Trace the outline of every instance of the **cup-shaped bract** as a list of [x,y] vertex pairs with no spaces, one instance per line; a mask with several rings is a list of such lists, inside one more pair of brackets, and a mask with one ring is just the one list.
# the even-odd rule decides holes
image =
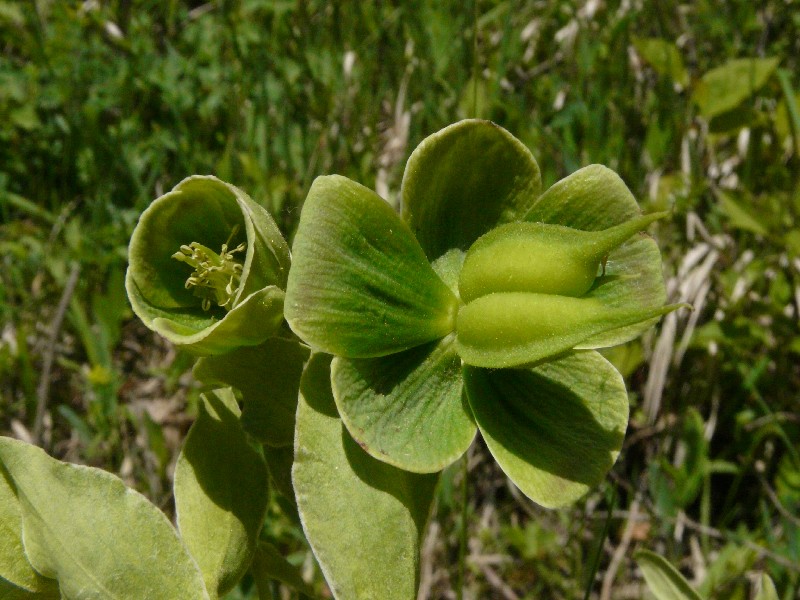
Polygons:
[[133,310],[148,327],[177,345],[197,355],[223,354],[238,347],[259,344],[274,334],[282,322],[284,292],[290,264],[289,248],[270,214],[241,190],[212,176],[192,176],[182,181],[171,191],[155,200],[142,214],[131,238],[126,287]]

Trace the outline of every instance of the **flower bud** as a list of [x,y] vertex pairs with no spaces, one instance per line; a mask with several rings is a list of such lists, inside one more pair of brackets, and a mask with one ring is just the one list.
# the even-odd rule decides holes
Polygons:
[[595,335],[651,319],[675,310],[677,305],[660,306],[639,309],[612,307],[594,297],[578,298],[560,295],[519,292],[489,293],[460,308],[456,328],[459,354],[465,363],[473,366],[493,368],[513,367],[535,362],[574,348]]
[[563,226],[541,223],[517,222],[500,226],[479,238],[467,252],[459,282],[459,292],[463,302],[468,303],[487,294],[502,292],[525,292],[580,297],[592,287],[602,261],[612,251],[652,222],[669,214],[662,212],[638,217],[601,231],[583,231]]

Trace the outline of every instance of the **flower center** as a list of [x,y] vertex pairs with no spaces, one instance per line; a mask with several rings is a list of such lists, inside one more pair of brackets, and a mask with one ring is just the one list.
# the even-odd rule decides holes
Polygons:
[[219,254],[197,242],[193,242],[189,245],[182,245],[179,251],[172,255],[173,258],[189,265],[194,269],[185,284],[186,289],[193,289],[193,295],[201,299],[203,310],[208,311],[211,307],[212,301],[229,311],[232,307],[232,303],[239,285],[243,268],[242,264],[235,261],[234,254],[245,250],[246,244],[242,243],[229,251],[229,245],[238,229],[238,225],[233,228],[227,242],[223,244]]

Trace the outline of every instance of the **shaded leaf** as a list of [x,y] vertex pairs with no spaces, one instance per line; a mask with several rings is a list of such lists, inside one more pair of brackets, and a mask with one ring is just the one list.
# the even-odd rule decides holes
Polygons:
[[266,591],[263,597],[272,599],[269,582],[273,580],[278,581],[310,597],[316,596],[313,588],[305,582],[297,568],[288,562],[272,544],[260,541],[254,557],[251,570],[260,594],[262,589]]
[[365,358],[388,355],[440,338],[452,331],[457,302],[454,296],[432,269],[409,229],[383,200],[367,188],[340,176],[328,176],[316,179],[306,200],[293,246],[293,266],[289,278],[285,310],[286,320],[297,334],[314,348],[344,357]]
[[333,394],[343,421],[350,433],[363,449],[376,458],[408,471],[430,473],[438,471],[455,461],[470,446],[476,430],[464,397],[460,358],[455,351],[454,336],[450,335],[442,340],[384,358],[368,359],[334,359],[331,369]]
[[762,87],[778,68],[779,58],[766,58],[764,59],[736,59],[730,60],[724,64],[705,73],[696,86],[692,96],[693,101],[698,105],[701,114],[707,119],[723,113],[736,107]]
[[295,417],[299,384],[303,366],[309,355],[308,349],[296,341],[279,338],[269,338],[260,345],[240,348],[223,355],[207,357],[198,360],[193,370],[194,377],[207,384],[232,386],[240,390],[243,396],[242,423],[245,430],[261,442],[276,447],[293,445]]
[[293,481],[304,531],[335,597],[344,600],[355,598],[371,598],[412,600],[416,598],[419,564],[419,547],[432,500],[436,476],[414,474],[395,468],[369,456],[351,438],[338,416],[330,385],[330,356],[313,355],[303,376],[297,419],[297,432]]
[[199,570],[164,514],[137,492],[125,486],[119,478],[99,469],[63,463],[49,457],[39,448],[8,438],[0,438],[0,459],[14,484],[22,511],[23,541],[30,564],[45,577],[57,578],[63,598],[95,598],[127,600],[131,598],[158,597],[193,600],[209,597]]
[[693,589],[682,575],[662,556],[646,550],[639,550],[634,554],[634,558],[641,569],[648,587],[658,600],[702,600],[701,596]]
[[424,139],[410,156],[406,166],[402,184],[402,215],[413,231],[429,260],[435,260],[449,250],[456,248],[466,251],[477,238],[499,224],[518,220],[528,209],[541,191],[541,178],[538,165],[529,150],[508,131],[489,121],[472,119],[457,122]]
[[261,453],[250,445],[239,419],[239,410],[232,392],[227,388],[200,395],[203,402],[197,419],[190,430],[176,464],[174,490],[178,526],[182,539],[202,571],[207,589],[214,594],[222,595],[235,585],[248,568],[255,550],[267,503],[268,475],[266,464]]
[[502,469],[526,496],[545,507],[558,507],[574,502],[602,480],[615,462],[621,448],[628,420],[628,399],[623,380],[617,371],[595,351],[570,354],[527,370],[517,369],[487,370],[468,367],[464,369],[465,386],[475,419],[490,451]]

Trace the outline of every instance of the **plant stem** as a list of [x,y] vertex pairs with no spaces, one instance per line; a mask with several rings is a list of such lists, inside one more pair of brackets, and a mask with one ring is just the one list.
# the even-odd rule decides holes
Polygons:
[[468,469],[468,453],[465,452],[462,458],[461,491],[461,502],[460,537],[458,567],[457,587],[456,592],[457,596],[457,600],[463,600],[463,595],[465,580],[466,555],[468,531],[468,496],[467,491]]

